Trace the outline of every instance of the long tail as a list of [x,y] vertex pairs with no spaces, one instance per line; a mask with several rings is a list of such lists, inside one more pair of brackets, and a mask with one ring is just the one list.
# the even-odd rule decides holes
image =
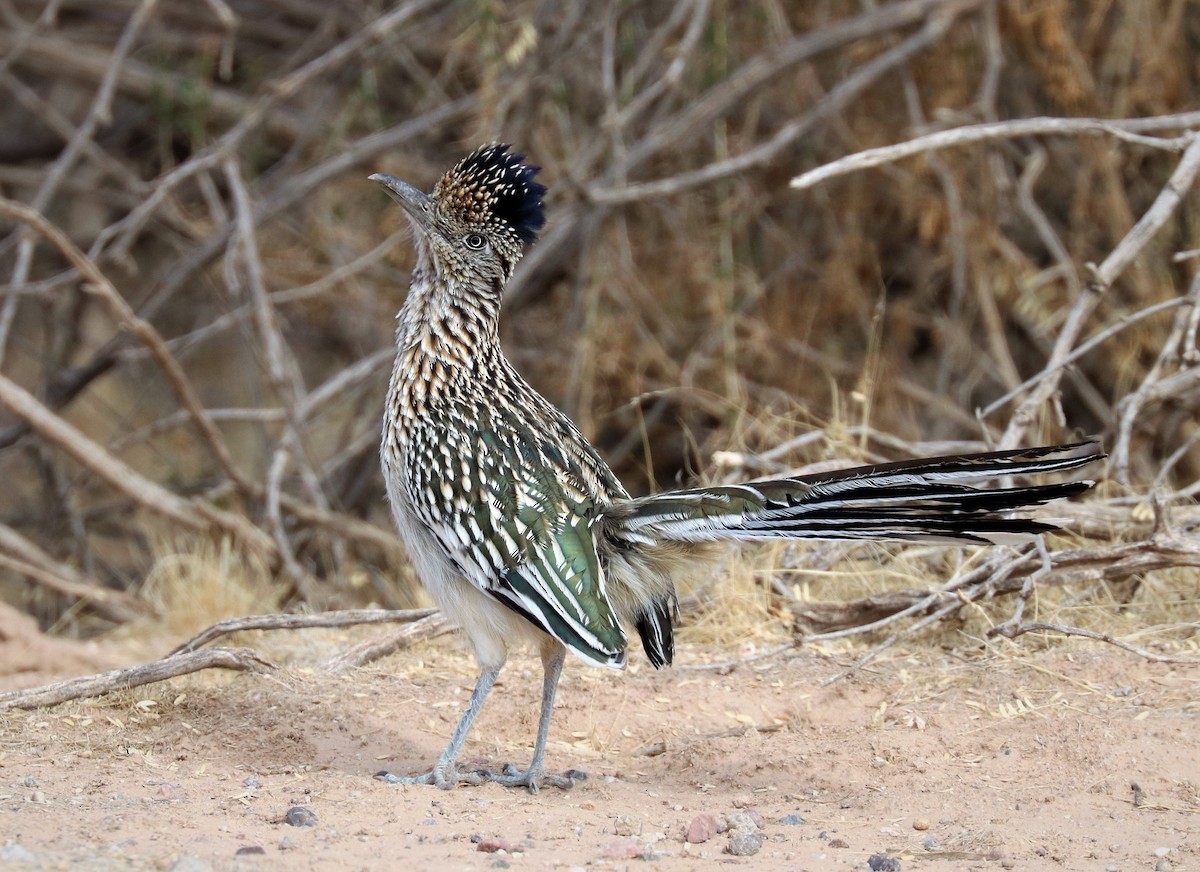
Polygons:
[[878,539],[941,542],[994,543],[1054,529],[1053,525],[1008,515],[1009,511],[1079,494],[1094,485],[1089,481],[1009,487],[969,485],[997,477],[1067,471],[1092,463],[1104,456],[1096,442],[1084,442],[1066,445],[942,457],[859,467],[840,471],[737,485],[689,489],[648,496],[607,508],[605,521],[614,537],[633,543],[698,542],[725,539],[754,540],[789,539]]

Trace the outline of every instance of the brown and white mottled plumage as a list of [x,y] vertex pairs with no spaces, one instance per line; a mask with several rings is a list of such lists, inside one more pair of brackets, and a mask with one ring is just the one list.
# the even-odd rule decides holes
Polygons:
[[[496,331],[504,288],[524,250],[543,225],[542,186],[533,180],[537,170],[503,145],[490,145],[467,156],[438,182],[430,196],[391,176],[374,175],[403,206],[414,228],[417,259],[409,294],[398,317],[397,352],[385,410],[381,456],[392,513],[419,576],[446,614],[465,629],[481,669],[472,699],[448,746],[430,772],[410,779],[381,773],[388,780],[438,784],[444,788],[485,778],[536,790],[543,782],[568,787],[579,773],[548,775],[542,766],[556,686],[567,650],[591,664],[622,669],[628,653],[627,628],[635,630],[652,665],[669,665],[673,657],[674,575],[720,540],[827,539],[867,538],[946,542],[983,542],[1046,531],[1047,525],[1007,515],[1008,510],[1081,493],[1090,481],[1019,487],[977,487],[974,483],[997,477],[1075,469],[1101,456],[1092,443],[929,459],[740,485],[694,488],[633,499],[577,428],[522,378],[500,349]],[[542,710],[533,759],[527,771],[459,772],[456,757],[513,644],[526,641],[540,645],[545,673]]]

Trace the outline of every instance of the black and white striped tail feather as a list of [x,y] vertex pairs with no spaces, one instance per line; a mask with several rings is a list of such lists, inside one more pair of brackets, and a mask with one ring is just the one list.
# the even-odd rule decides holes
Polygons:
[[720,539],[760,540],[785,539],[888,539],[944,542],[1007,543],[1055,528],[1050,524],[1002,515],[1007,511],[1079,494],[1093,485],[1088,481],[1018,487],[973,488],[963,482],[1010,475],[1061,471],[1077,468],[1103,456],[1094,442],[1071,445],[944,457],[875,465],[787,479],[676,492],[643,499],[623,524],[629,538],[698,542]]
[[916,475],[926,481],[967,482],[996,477],[1066,471],[1081,467],[1105,457],[1098,444],[1092,440],[1068,444],[961,455],[950,455],[869,465],[797,477],[791,480],[831,488],[842,482],[858,482],[871,478],[881,483],[887,481],[887,474]]
[[674,653],[673,626],[678,612],[677,601],[672,595],[650,603],[636,618],[636,627],[648,659],[656,669],[672,664]]

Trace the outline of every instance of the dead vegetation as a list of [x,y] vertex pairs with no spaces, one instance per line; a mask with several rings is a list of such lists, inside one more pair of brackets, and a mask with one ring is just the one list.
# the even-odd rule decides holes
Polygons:
[[761,636],[759,651],[859,636],[873,654],[932,625],[981,646],[1048,632],[1096,634],[1155,658],[1190,658],[1196,634],[1200,466],[1200,281],[1195,176],[1200,167],[1196,17],[1175,1],[905,0],[881,4],[735,4],[698,0],[646,4],[396,3],[383,12],[366,3],[13,0],[0,5],[0,409],[0,595],[58,635],[84,637],[144,621],[183,636],[232,613],[413,606],[417,592],[389,528],[375,456],[380,406],[391,356],[391,317],[404,293],[409,255],[394,207],[364,180],[378,168],[422,184],[479,141],[509,140],[536,158],[551,189],[548,227],[510,289],[504,339],[517,365],[591,436],[635,492],[697,476],[734,479],[803,467],[1099,436],[1112,454],[1088,503],[1051,507],[1070,535],[1049,548],[984,552],[827,546],[736,555],[694,590],[694,633],[728,641]]

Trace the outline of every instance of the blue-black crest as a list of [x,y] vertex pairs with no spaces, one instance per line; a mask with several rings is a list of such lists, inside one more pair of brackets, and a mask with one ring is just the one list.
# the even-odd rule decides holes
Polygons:
[[462,160],[438,182],[432,195],[442,209],[467,223],[480,225],[481,229],[509,229],[524,243],[533,243],[545,220],[542,198],[547,188],[533,180],[540,167],[523,163],[525,155],[509,153],[510,145],[493,144],[480,148]]

